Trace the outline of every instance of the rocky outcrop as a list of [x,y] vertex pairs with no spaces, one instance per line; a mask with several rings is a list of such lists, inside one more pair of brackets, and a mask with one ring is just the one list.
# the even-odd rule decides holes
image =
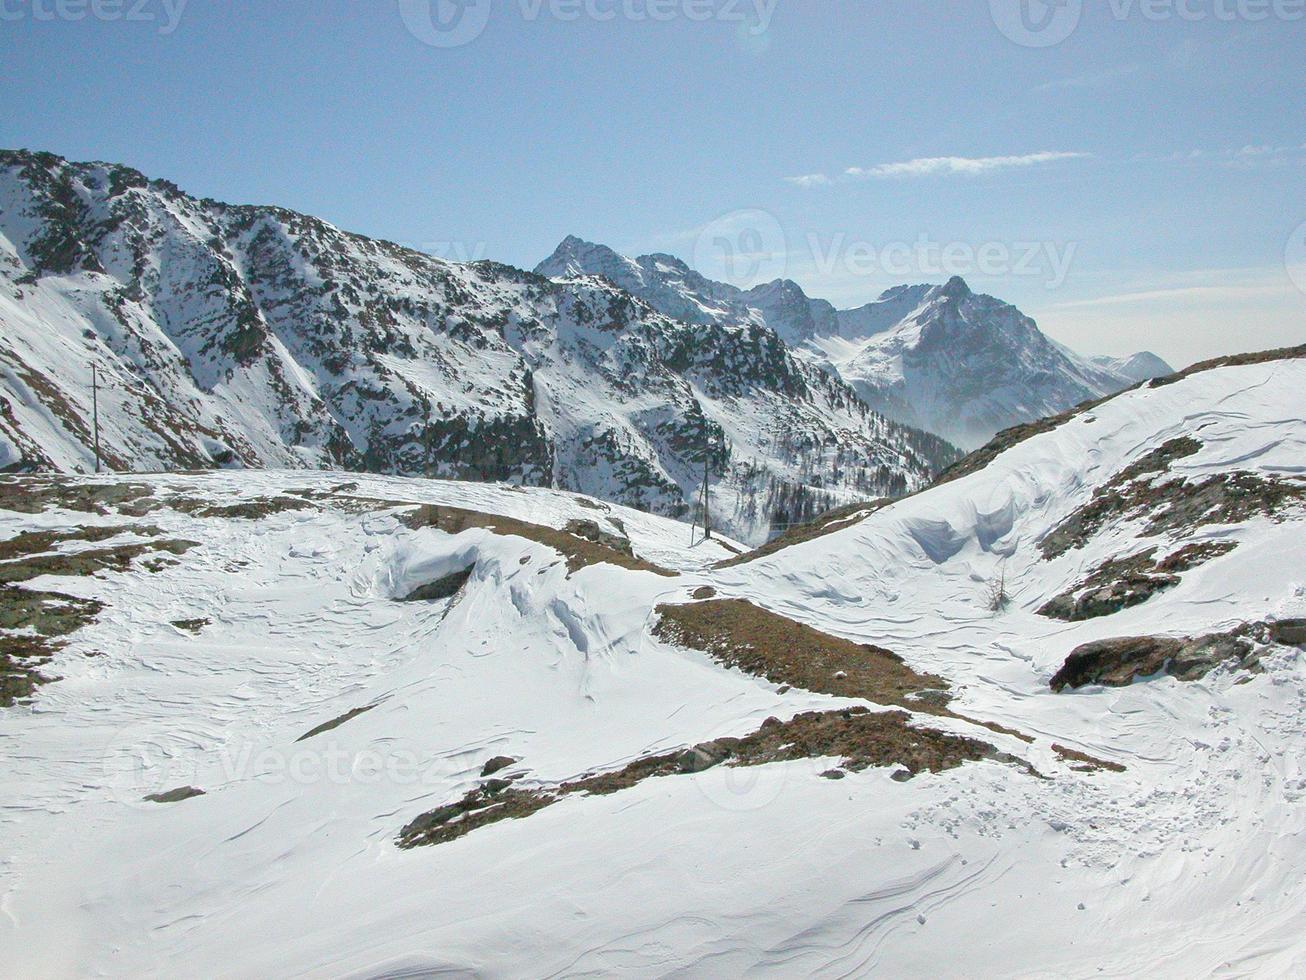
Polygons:
[[1183,681],[1197,680],[1224,664],[1254,669],[1256,644],[1250,637],[1251,627],[1238,631],[1181,639],[1157,636],[1117,638],[1092,642],[1076,648],[1049,683],[1056,693],[1095,684],[1112,687],[1126,686],[1141,678],[1168,675]]

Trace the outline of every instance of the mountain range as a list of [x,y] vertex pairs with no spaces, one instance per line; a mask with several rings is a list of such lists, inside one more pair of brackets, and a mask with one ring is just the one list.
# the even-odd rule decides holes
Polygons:
[[797,356],[850,384],[863,400],[887,417],[940,435],[963,448],[976,448],[1000,430],[1117,392],[1140,381],[1169,374],[1171,367],[1148,351],[1125,358],[1083,357],[1043,335],[1034,321],[1009,304],[971,291],[959,276],[942,285],[902,285],[886,291],[877,300],[855,309],[839,310],[825,300],[810,298],[795,281],[781,279],[745,290],[705,278],[671,255],[657,254],[628,258],[600,245],[569,236],[535,271],[553,277],[601,275],[665,314],[693,323],[719,325],[764,324],[784,340]]
[[326,468],[561,488],[677,518],[697,518],[705,477],[715,526],[752,543],[836,505],[915,491],[968,448],[1004,429],[1119,390],[1169,369],[1151,354],[1118,361],[1082,358],[1047,338],[1014,307],[971,292],[959,278],[940,286],[903,286],[856,310],[838,310],[785,279],[744,290],[707,279],[671,255],[628,257],[570,236],[533,273],[492,262],[456,263],[340,230],[319,219],[274,207],[233,206],[187,195],[172,184],[111,163],[72,163],[51,154],[6,150],[0,153],[0,470],[88,471],[100,464],[118,472],[219,467]]
[[100,457],[111,470],[241,467],[335,468],[564,488],[678,518],[691,516],[706,472],[711,482],[713,519],[730,534],[752,541],[838,503],[916,490],[957,454],[943,439],[884,419],[838,378],[798,356],[763,323],[678,320],[597,275],[558,280],[491,262],[459,264],[344,232],[318,219],[273,207],[237,207],[190,197],[171,184],[110,163],[75,164],[47,153],[0,152],[0,468],[90,471],[98,410]]

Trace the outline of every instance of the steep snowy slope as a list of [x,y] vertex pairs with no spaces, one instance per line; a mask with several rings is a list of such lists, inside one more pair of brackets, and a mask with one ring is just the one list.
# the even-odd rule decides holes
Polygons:
[[99,372],[102,453],[112,470],[142,470],[225,466],[322,467],[557,486],[673,516],[688,515],[707,462],[716,485],[714,507],[721,525],[749,540],[836,502],[914,490],[954,455],[949,445],[878,418],[843,384],[797,359],[761,324],[696,325],[672,319],[593,276],[554,281],[493,263],[455,264],[340,231],[316,219],[274,208],[234,207],[193,197],[120,166],[70,163],[48,154],[0,153],[0,469],[89,470],[93,464],[91,367]]
[[[31,606],[13,590],[69,595],[42,626],[88,616],[42,670],[59,678],[0,715],[0,811],[7,858],[0,866],[0,970],[8,975],[198,973],[237,976],[581,975],[1263,976],[1300,975],[1306,964],[1299,914],[1306,897],[1306,685],[1298,646],[1306,640],[1306,426],[1300,411],[1306,348],[1259,362],[1222,366],[1126,393],[1084,412],[1010,434],[922,494],[793,535],[791,544],[713,568],[672,523],[540,491],[295,473],[3,483],[7,610]],[[131,544],[143,554],[92,557]]]
[[810,299],[796,283],[783,279],[745,291],[706,279],[669,255],[624,258],[607,248],[570,237],[535,271],[550,276],[589,273],[606,277],[664,313],[700,323],[725,324],[755,323],[769,326],[801,356],[850,384],[869,405],[892,419],[933,432],[966,449],[981,445],[1002,429],[1060,411],[1172,371],[1158,356],[1145,352],[1126,358],[1082,357],[1042,335],[1034,321],[994,297],[973,294],[959,277],[941,286],[917,285],[891,288],[876,301],[852,310],[837,311],[827,301]]

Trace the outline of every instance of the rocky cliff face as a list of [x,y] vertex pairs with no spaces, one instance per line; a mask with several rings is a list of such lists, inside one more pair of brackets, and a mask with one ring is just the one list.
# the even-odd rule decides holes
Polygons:
[[138,470],[222,466],[335,468],[548,486],[577,490],[670,516],[689,516],[706,465],[713,478],[713,509],[726,530],[750,540],[833,503],[915,489],[955,454],[946,442],[882,419],[840,381],[797,358],[766,324],[669,317],[607,279],[585,274],[556,280],[494,263],[457,264],[341,231],[318,219],[272,207],[238,207],[187,196],[174,186],[113,164],[74,164],[46,153],[0,152],[0,468],[87,471],[94,466],[91,368],[97,369],[101,454],[109,469]]

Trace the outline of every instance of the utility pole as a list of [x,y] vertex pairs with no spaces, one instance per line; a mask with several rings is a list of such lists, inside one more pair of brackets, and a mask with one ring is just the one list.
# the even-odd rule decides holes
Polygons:
[[101,469],[100,441],[98,417],[98,378],[96,365],[92,364],[93,415],[95,466],[95,473],[100,475]]
[[703,421],[704,476],[703,493],[703,507],[705,540],[710,540],[712,536],[710,517],[710,445],[708,437],[708,428],[706,416],[704,414]]

